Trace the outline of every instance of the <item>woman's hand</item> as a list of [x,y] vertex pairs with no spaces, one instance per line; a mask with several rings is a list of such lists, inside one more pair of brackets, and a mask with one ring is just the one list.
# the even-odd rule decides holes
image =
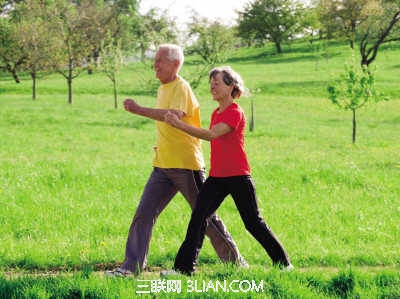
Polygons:
[[165,122],[174,127],[179,127],[180,119],[179,119],[177,114],[169,111],[164,115],[164,118]]

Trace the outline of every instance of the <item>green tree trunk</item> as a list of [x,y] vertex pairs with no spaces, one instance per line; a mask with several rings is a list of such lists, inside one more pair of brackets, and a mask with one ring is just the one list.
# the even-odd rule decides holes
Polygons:
[[353,117],[353,122],[352,120],[353,125],[352,138],[353,145],[356,141],[356,110],[354,109],[352,109]]
[[275,46],[278,54],[282,53],[281,45],[280,42],[275,42]]
[[114,108],[116,109],[118,108],[117,93],[117,87],[116,80],[113,80],[114,96]]
[[68,85],[68,103],[71,104],[72,104],[72,80],[71,73],[67,79]]
[[35,71],[33,71],[31,72],[32,84],[32,100],[36,100],[36,89],[37,75]]
[[254,130],[254,104],[253,100],[251,100],[251,115],[249,127],[250,132],[253,132]]

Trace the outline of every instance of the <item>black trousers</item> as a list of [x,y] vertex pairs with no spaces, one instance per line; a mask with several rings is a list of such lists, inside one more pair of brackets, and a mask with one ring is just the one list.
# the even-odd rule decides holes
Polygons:
[[216,211],[226,197],[230,194],[234,201],[246,228],[252,235],[263,247],[272,260],[274,265],[279,265],[286,266],[290,264],[289,258],[282,246],[259,213],[255,189],[253,180],[251,176],[246,175],[244,176],[238,176],[222,178],[208,177],[201,189],[189,223],[185,239],[181,246],[175,259],[174,268],[179,271],[188,274],[194,272],[197,259],[203,243],[205,232],[207,218]]

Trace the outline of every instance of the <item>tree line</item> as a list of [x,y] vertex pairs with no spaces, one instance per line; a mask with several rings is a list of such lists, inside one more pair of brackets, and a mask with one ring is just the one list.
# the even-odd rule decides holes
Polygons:
[[300,37],[308,39],[311,45],[315,40],[345,39],[353,50],[358,43],[361,65],[368,66],[376,59],[379,48],[383,43],[400,40],[400,0],[313,0],[306,6],[297,0],[250,0],[237,14],[236,24],[231,26],[199,17],[194,11],[186,33],[182,33],[167,11],[152,9],[145,13],[139,11],[140,0],[0,0],[0,68],[13,76],[15,82],[19,82],[18,72],[29,72],[33,82],[32,95],[36,99],[36,80],[40,72],[57,72],[65,78],[68,85],[68,102],[72,104],[72,81],[83,71],[91,72],[99,64],[116,86],[115,75],[124,57],[135,57],[140,60],[145,58],[149,50],[154,50],[158,44],[166,42],[177,42],[184,35],[186,41],[190,41],[185,50],[187,54],[198,54],[202,61],[194,75],[189,79],[195,89],[209,67],[226,60],[231,49],[243,46],[258,46],[270,42],[274,44],[277,53],[284,52],[282,46]]

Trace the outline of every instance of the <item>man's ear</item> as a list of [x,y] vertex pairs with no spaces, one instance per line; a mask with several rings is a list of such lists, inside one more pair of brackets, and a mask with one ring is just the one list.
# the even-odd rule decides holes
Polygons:
[[176,60],[174,60],[174,67],[178,70],[179,69],[180,61]]

